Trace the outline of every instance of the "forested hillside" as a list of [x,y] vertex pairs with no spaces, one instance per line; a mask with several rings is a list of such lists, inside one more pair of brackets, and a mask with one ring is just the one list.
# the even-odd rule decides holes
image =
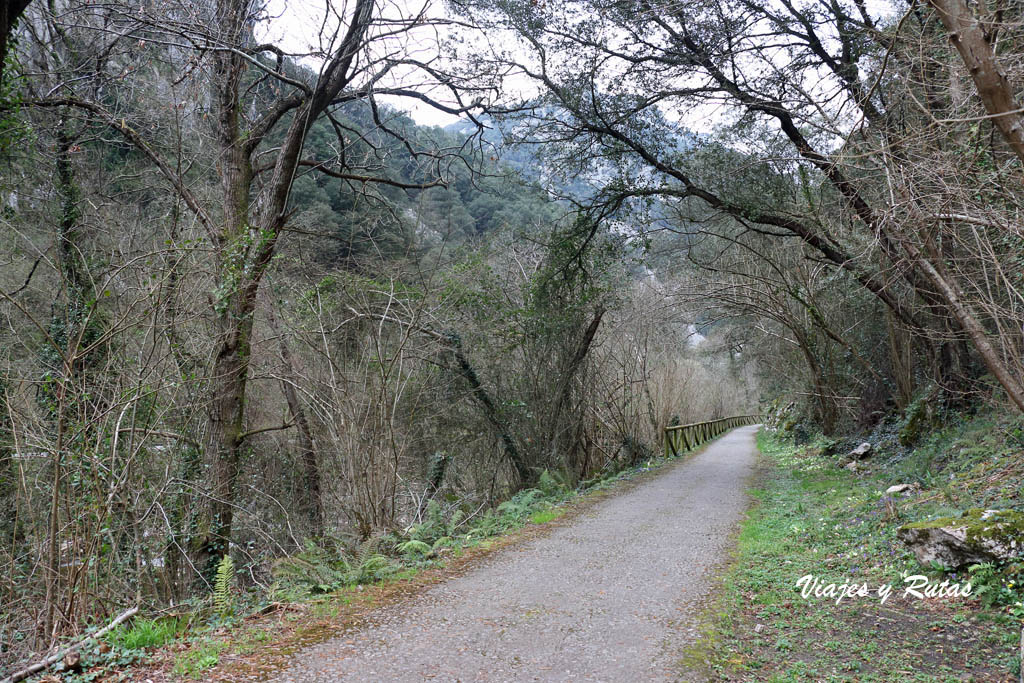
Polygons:
[[[714,341],[697,348],[688,343],[695,310],[670,304],[673,286],[642,269],[636,231],[615,231],[537,185],[532,150],[519,150],[517,170],[504,164],[501,140],[465,107],[467,124],[455,130],[419,126],[380,96],[403,92],[401,82],[386,87],[388,23],[371,3],[360,2],[352,32],[327,51],[322,72],[268,46],[254,47],[251,22],[265,20],[258,7],[240,3],[134,7],[85,3],[29,7],[18,21],[4,80],[2,343],[0,461],[3,599],[0,657],[6,666],[136,604],[151,610],[207,596],[228,556],[241,588],[265,590],[275,582],[275,561],[312,546],[354,553],[370,538],[386,556],[413,523],[478,515],[549,473],[566,487],[615,472],[658,451],[660,430],[671,422],[750,411],[758,398],[752,385],[740,389],[743,367]],[[434,21],[400,17],[401,32]],[[449,80],[423,64],[420,74]],[[701,400],[683,400],[701,386]]]
[[[482,521],[495,534],[502,515],[536,492],[580,489],[659,455],[665,426],[769,411],[799,441],[899,429],[899,458],[945,420],[982,408],[1010,421],[1024,411],[1024,135],[1021,9],[1013,3],[705,0],[695,2],[456,0],[419,7],[362,0],[287,9],[255,0],[39,1],[7,3],[0,17],[0,232],[0,668],[14,667],[136,605],[149,614],[184,605],[226,619],[228,593],[275,601],[395,575],[401,560],[419,567]],[[276,40],[284,27],[306,42]]]

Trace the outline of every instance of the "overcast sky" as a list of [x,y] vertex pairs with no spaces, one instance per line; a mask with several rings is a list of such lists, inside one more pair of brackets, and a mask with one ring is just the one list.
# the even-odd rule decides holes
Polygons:
[[[262,24],[263,34],[260,39],[277,44],[290,52],[298,53],[315,51],[329,46],[320,46],[320,35],[324,20],[324,13],[328,5],[327,0],[268,0],[268,10],[271,20]],[[416,100],[407,98],[381,98],[393,106],[407,112],[418,124],[444,126],[459,119]],[[429,14],[436,17],[444,15],[444,3],[438,0],[377,0],[386,17],[409,17],[427,4]],[[431,30],[423,29],[422,33],[408,35],[402,48],[408,54],[413,53],[422,60],[431,60],[435,55],[435,33]],[[700,132],[709,132],[715,121],[721,121],[722,110],[718,107],[704,108],[699,111],[691,110],[682,115],[688,119],[687,124],[691,129]],[[891,17],[906,10],[904,0],[866,0],[867,9],[876,17]],[[405,87],[426,87],[425,81],[420,76],[413,76],[400,83]],[[522,88],[522,94],[528,94],[534,88],[524,77],[508,82]],[[309,58],[304,63],[316,70],[321,63],[317,59]],[[431,95],[443,100],[446,94],[440,90],[432,90]],[[499,40],[499,36],[490,35],[480,38],[481,42]],[[666,112],[667,116],[674,117],[679,112]],[[328,35],[332,26],[328,23]],[[771,3],[779,0],[764,0]]]
[[[277,44],[290,52],[302,53],[320,50],[319,35],[327,3],[323,0],[269,0],[267,6],[272,20],[263,26],[264,32],[259,39]],[[443,126],[457,121],[459,117],[444,113],[420,101],[409,98],[395,98],[381,97],[382,100],[408,113],[418,124]],[[410,16],[421,9],[430,0],[379,0],[385,4],[385,16]],[[433,32],[425,32],[420,36],[412,36],[407,47],[408,51],[423,50],[419,58],[426,59],[432,56],[434,37]],[[436,16],[444,9],[441,2],[431,2],[429,11]],[[314,70],[320,66],[319,60],[312,58],[303,61]],[[402,85],[407,87],[423,81],[419,76]],[[430,93],[439,98],[445,97],[441,90]]]

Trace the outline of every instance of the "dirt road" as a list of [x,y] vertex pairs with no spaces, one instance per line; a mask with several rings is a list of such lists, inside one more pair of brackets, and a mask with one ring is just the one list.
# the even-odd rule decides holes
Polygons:
[[673,466],[639,486],[601,502],[584,515],[546,536],[500,552],[463,576],[431,588],[412,601],[382,609],[367,628],[303,651],[276,680],[284,682],[363,681],[378,683],[396,681],[637,681],[671,680],[683,647],[696,637],[694,615],[699,600],[708,588],[708,572],[726,560],[730,532],[740,519],[747,502],[744,492],[755,461],[754,427],[742,427],[722,436],[701,454]]

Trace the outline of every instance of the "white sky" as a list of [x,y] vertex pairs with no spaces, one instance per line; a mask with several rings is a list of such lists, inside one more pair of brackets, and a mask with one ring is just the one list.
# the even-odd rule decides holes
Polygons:
[[[322,48],[319,41],[325,10],[329,4],[323,0],[267,0],[267,10],[272,20],[263,24],[262,40],[276,44],[287,51],[297,53],[314,52]],[[391,97],[383,96],[381,100],[409,114],[418,124],[444,126],[457,121],[461,117],[453,116],[412,98]],[[429,0],[379,0],[384,7],[383,17],[409,17],[427,7],[428,16],[439,17],[443,11],[442,3]],[[434,57],[435,35],[428,29],[424,29],[419,33],[403,38],[405,54],[415,54],[425,62]],[[435,89],[429,93],[446,105],[455,105],[445,95],[443,90]],[[407,87],[419,85],[425,91],[422,74],[400,84]],[[311,57],[302,61],[316,70],[320,63],[319,59]],[[327,32],[334,28],[328,23]]]
[[[263,32],[259,39],[277,44],[287,51],[298,53],[315,52],[330,46],[320,44],[321,29],[324,25],[324,12],[331,6],[327,0],[267,0],[267,10],[271,20],[262,24]],[[459,117],[447,114],[414,99],[381,97],[381,99],[406,112],[419,124],[443,126],[457,121]],[[395,38],[393,46],[398,53],[413,54],[424,61],[431,60],[435,55],[436,36],[432,29],[425,29]],[[428,17],[443,17],[444,3],[437,0],[379,0],[385,17],[407,17],[427,6]],[[690,110],[681,114],[690,129],[699,132],[709,132],[724,113],[720,108],[704,106],[700,111]],[[876,17],[891,17],[905,10],[905,0],[866,0],[867,9]],[[515,88],[528,95],[537,90],[526,77],[512,77],[506,84],[506,88]],[[421,75],[406,75],[402,86],[425,89],[427,85]],[[435,89],[429,93],[446,104],[453,104],[442,90]],[[480,38],[482,48],[485,41],[498,41],[498,47],[502,47],[500,36],[488,35]],[[321,62],[318,58],[310,57],[303,61],[315,70]],[[336,17],[326,27],[326,36],[339,24]],[[345,0],[338,0],[341,8],[346,7]],[[673,119],[678,113],[665,112]]]

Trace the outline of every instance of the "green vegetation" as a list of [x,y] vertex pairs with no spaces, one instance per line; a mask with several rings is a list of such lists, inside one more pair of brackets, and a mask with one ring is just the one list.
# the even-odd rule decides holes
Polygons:
[[222,641],[210,639],[205,639],[193,644],[191,648],[178,656],[174,661],[173,672],[178,676],[198,680],[202,678],[204,671],[217,665],[219,661],[219,655],[226,649],[227,644]]
[[187,620],[175,618],[155,619],[137,618],[132,620],[127,624],[122,624],[105,635],[104,640],[113,647],[122,648],[126,650],[139,650],[163,646],[178,637],[187,626]]
[[549,509],[539,510],[531,514],[529,519],[530,523],[540,525],[545,524],[556,519],[561,516],[562,513],[560,509],[556,508],[547,508]]
[[213,601],[214,607],[218,616],[225,617],[230,615],[233,611],[233,606],[232,586],[234,582],[234,563],[230,554],[225,554],[218,565],[214,580]]
[[[1003,541],[1021,530],[1024,422],[1024,360],[1023,111],[1017,104],[1024,73],[997,62],[1024,51],[1024,4],[943,0],[898,7],[890,3],[693,0],[660,12],[638,2],[459,0],[427,12],[363,0],[338,13],[330,3],[286,3],[282,12],[251,12],[238,0],[188,4],[74,0],[53,4],[17,0],[0,21],[0,574],[0,666],[5,672],[86,632],[111,613],[136,603],[147,616],[181,609],[195,614],[199,637],[276,602],[318,599],[418,573],[510,529],[553,521],[568,495],[651,459],[666,425],[745,413],[772,402],[800,455],[776,451],[762,501],[765,526],[746,530],[743,546],[777,572],[814,565],[814,547],[836,568],[873,572],[879,581],[913,565],[892,534],[899,525],[975,518],[979,509],[1007,509]],[[972,569],[981,601],[1014,614],[1019,567],[994,564]],[[867,434],[878,451],[861,474],[836,471],[820,434]],[[136,654],[165,627],[141,624],[92,662]],[[295,22],[309,27],[316,58],[270,42]],[[773,650],[795,655],[806,649],[797,632],[772,634]],[[510,87],[523,61],[539,66],[535,88]],[[871,675],[881,664],[864,655],[834,675]],[[501,35],[510,48],[480,58],[481,39]],[[429,111],[459,120],[444,128],[414,121]],[[917,484],[912,494],[882,498],[886,483]],[[777,500],[797,507],[775,519]],[[962,418],[978,404],[993,412]]]
[[539,488],[522,490],[496,507],[471,518],[464,505],[445,512],[438,500],[430,500],[420,522],[410,525],[407,529],[367,540],[353,551],[336,544],[326,548],[309,543],[304,551],[276,561],[274,568],[275,585],[271,594],[294,600],[319,593],[332,593],[341,589],[396,578],[426,568],[441,566],[449,555],[457,556],[467,549],[479,545],[488,539],[522,527],[525,523],[544,524],[562,516],[561,506],[576,493],[554,484],[552,478],[542,476],[543,490]]
[[[894,535],[900,523],[951,509],[942,489],[926,488],[896,499],[883,494],[888,485],[900,482],[907,459],[923,455],[876,453],[867,474],[855,474],[836,466],[837,457],[822,455],[830,442],[820,438],[796,447],[789,436],[761,432],[758,442],[764,458],[761,481],[751,493],[756,503],[739,533],[735,560],[722,579],[719,594],[704,613],[701,639],[684,655],[683,669],[702,672],[717,680],[770,681],[959,681],[961,675],[1000,679],[1018,672],[1017,648],[1021,625],[1019,566],[977,565],[967,572],[945,575],[940,568],[919,566],[912,553]],[[946,471],[970,471],[977,465],[968,454],[960,461],[957,450],[1003,422],[992,414],[954,424],[927,439],[930,447],[942,452]],[[902,596],[906,574],[973,584],[973,597],[920,601]],[[870,595],[836,601],[827,597],[802,597],[796,581],[810,573],[826,584],[868,584]],[[985,487],[961,489],[954,502],[965,504],[970,496],[984,498],[1007,483],[989,478]],[[1008,454],[990,459],[985,471],[1014,466]],[[886,584],[894,586],[890,598],[882,604],[876,589]]]

